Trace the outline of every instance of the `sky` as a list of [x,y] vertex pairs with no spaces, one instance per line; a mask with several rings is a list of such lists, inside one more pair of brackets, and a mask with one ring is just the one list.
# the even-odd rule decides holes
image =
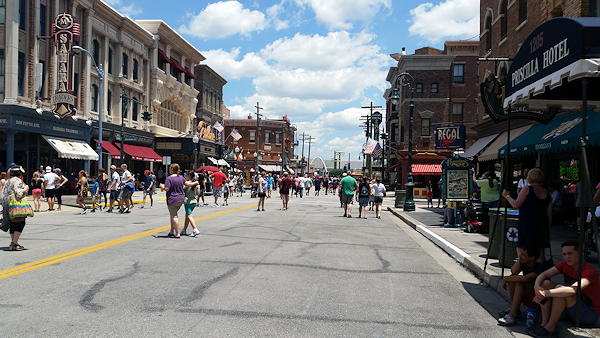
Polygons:
[[[381,112],[385,117],[385,101],[382,94],[391,86],[386,80],[389,68],[396,65],[390,54],[399,53],[404,46],[408,55],[425,46],[443,49],[444,40],[477,39],[479,32],[479,0],[447,0],[439,2],[430,2],[415,0],[268,0],[255,1],[235,0],[230,1],[176,0],[103,0],[122,13],[134,19],[159,19],[164,21],[201,52],[206,59],[202,64],[206,64],[228,81],[223,90],[223,100],[233,118],[247,118],[249,113],[254,113],[258,101],[266,118],[281,119],[285,113],[300,133],[300,145],[295,152],[300,157],[302,149],[302,132],[314,138],[311,147],[311,159],[317,156],[327,161],[332,159],[334,152],[345,152],[344,159],[358,160],[366,141],[360,118],[370,110],[360,108],[371,105],[382,106]],[[305,143],[305,157],[309,151]]]

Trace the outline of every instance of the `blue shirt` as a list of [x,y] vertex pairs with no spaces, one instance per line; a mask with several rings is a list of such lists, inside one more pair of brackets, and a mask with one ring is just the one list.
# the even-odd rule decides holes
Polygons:
[[273,183],[274,181],[273,177],[267,177],[266,179],[268,183],[271,188],[273,187]]
[[[150,186],[153,181],[154,183],[154,179],[152,175],[149,175],[149,176],[145,178],[144,189],[147,190]],[[154,190],[154,186],[153,185],[152,190]]]
[[97,182],[96,181],[93,185],[93,195],[96,195],[98,191],[99,187],[99,183]]

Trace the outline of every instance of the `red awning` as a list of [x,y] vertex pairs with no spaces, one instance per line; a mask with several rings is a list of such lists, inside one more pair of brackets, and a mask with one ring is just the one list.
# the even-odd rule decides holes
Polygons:
[[170,63],[171,61],[162,50],[159,49],[158,51],[158,55],[159,59],[165,60],[166,61]]
[[[149,162],[163,162],[162,156],[161,156],[148,147],[140,146],[125,144],[123,149],[125,153],[126,153],[132,157],[132,159],[137,160]],[[121,143],[115,143],[120,149]]]
[[185,71],[184,71],[186,75],[194,79],[196,79],[195,75],[186,67],[185,66]]
[[183,68],[179,62],[171,57],[170,59],[171,65],[172,65],[179,69],[180,71],[185,73],[185,69]]
[[[112,158],[117,160],[120,159],[120,150],[118,149],[108,141],[103,141],[102,144],[102,148],[111,154]],[[93,140],[97,143],[99,143],[100,142],[96,139]]]
[[413,175],[441,175],[442,171],[441,164],[412,164],[412,171]]

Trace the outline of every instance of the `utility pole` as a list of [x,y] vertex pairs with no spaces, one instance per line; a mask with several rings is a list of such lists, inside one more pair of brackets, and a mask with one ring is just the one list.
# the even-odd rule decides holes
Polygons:
[[351,171],[350,164],[350,157],[351,153],[349,151],[348,158],[348,171],[352,172]]
[[[367,141],[368,143],[368,139],[372,137],[373,133],[373,110],[376,108],[382,108],[382,106],[373,106],[373,101],[372,103],[371,101],[370,106],[365,107],[361,107],[361,108],[366,109],[370,109],[370,113],[368,117],[366,128],[367,132]],[[372,156],[371,154],[367,154],[368,156],[367,161],[367,165],[369,168],[369,176],[371,179],[372,173]]]
[[301,166],[301,174],[303,177],[305,173],[304,164],[304,150],[305,136],[309,136],[303,132],[302,135],[302,149]]
[[309,135],[308,141],[309,147],[308,154],[308,158],[307,162],[308,166],[308,172],[310,175],[310,152],[311,144],[313,143],[315,143],[311,141],[316,139],[310,136]]
[[340,169],[342,168],[341,163],[341,156],[342,156],[346,153],[342,152],[338,152],[334,151],[334,169]]
[[259,151],[260,130],[260,118],[263,114],[260,114],[260,109],[264,109],[263,108],[259,106],[259,102],[257,102],[257,106],[254,107],[257,109],[256,116],[257,114],[257,122],[255,140],[256,146],[255,167],[255,175],[258,174],[258,159],[260,154]]

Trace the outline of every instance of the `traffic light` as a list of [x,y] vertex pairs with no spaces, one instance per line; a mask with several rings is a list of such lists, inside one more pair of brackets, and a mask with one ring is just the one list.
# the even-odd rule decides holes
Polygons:
[[142,117],[144,121],[150,121],[152,118],[152,113],[147,111],[143,112],[142,115],[144,117]]
[[384,133],[381,134],[381,139],[386,140],[388,138],[388,134],[384,132]]

